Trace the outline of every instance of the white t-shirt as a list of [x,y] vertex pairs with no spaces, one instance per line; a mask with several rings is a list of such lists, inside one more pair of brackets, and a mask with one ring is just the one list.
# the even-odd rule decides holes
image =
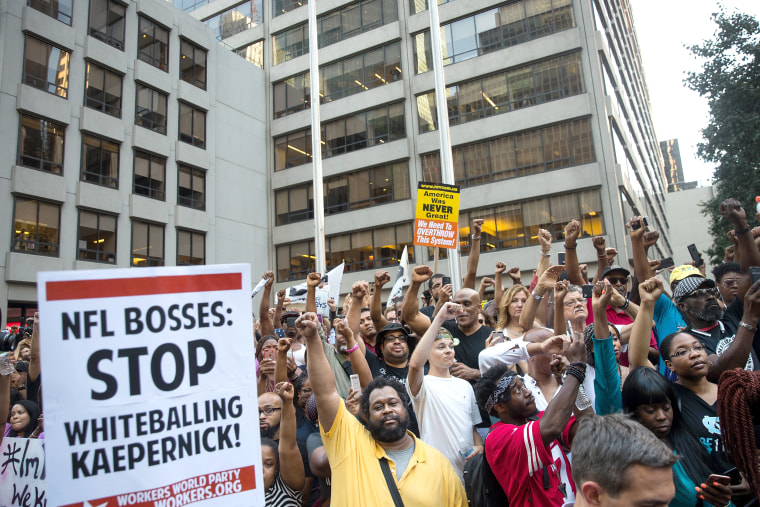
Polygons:
[[473,389],[469,382],[456,377],[444,378],[425,375],[420,389],[416,397],[412,395],[407,384],[407,390],[412,399],[420,430],[421,439],[441,452],[452,464],[458,474],[462,479],[464,464],[464,459],[459,452],[461,439],[469,446],[473,446],[473,427],[481,422],[480,413],[477,406]]

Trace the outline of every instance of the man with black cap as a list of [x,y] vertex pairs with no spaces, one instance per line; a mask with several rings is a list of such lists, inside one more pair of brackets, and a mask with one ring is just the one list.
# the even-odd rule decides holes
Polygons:
[[[375,336],[375,355],[367,349],[365,357],[372,373],[373,379],[381,376],[395,381],[406,387],[409,369],[409,358],[417,341],[416,337],[410,334],[404,326],[398,323],[389,323]],[[409,428],[415,435],[420,436],[418,422],[410,401],[408,408],[410,419],[410,424]],[[426,366],[425,370],[426,374],[428,370]]]
[[[724,312],[718,301],[719,292],[714,281],[703,277],[690,276],[682,280],[675,289],[673,299],[685,317],[688,325],[685,331],[696,337],[706,349],[707,354],[721,356],[728,348],[735,338],[737,328],[731,319],[724,318]],[[744,369],[754,371],[760,369],[760,363],[754,351],[751,350]],[[756,324],[750,318],[740,320],[740,325],[754,327],[750,330],[756,332]]]

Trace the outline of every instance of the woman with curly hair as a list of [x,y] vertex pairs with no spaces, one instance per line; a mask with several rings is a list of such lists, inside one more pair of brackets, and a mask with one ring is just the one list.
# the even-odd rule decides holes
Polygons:
[[750,486],[750,490],[755,492],[760,502],[760,451],[757,446],[760,441],[760,371],[749,371],[742,369],[735,369],[724,372],[721,376],[718,387],[718,412],[723,442],[728,456],[736,467],[743,475]]

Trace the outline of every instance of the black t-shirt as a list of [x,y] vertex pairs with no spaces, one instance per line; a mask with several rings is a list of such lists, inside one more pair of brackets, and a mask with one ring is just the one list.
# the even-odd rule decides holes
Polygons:
[[716,470],[727,470],[733,467],[727,458],[721,435],[719,418],[717,412],[717,402],[709,406],[704,400],[687,388],[679,384],[673,384],[680,410],[683,425],[691,430],[705,448],[715,464]]
[[[742,319],[744,311],[743,305],[737,296],[727,307],[724,313],[723,322],[726,323],[730,323],[734,329],[738,329],[739,323]],[[753,341],[753,351],[756,356],[760,357],[760,328],[755,333]],[[746,323],[758,328],[760,321],[748,322]]]
[[454,338],[455,352],[455,357],[456,361],[460,362],[473,369],[479,369],[478,358],[479,353],[485,348],[485,341],[494,330],[490,327],[483,325],[475,332],[470,335],[465,335],[460,329],[455,320],[451,320],[443,323],[442,327],[449,331]]
[[[731,344],[735,338],[736,328],[730,320],[724,318],[722,321],[717,321],[716,325],[710,329],[705,331],[689,328],[686,331],[699,340],[705,348],[708,355],[713,354],[721,356]],[[752,371],[760,369],[760,363],[757,356],[753,350],[751,350],[744,369]]]
[[431,321],[432,322],[435,309],[435,305],[430,305],[422,308],[419,311],[428,317]]
[[[406,388],[408,381],[408,361],[406,366],[402,368],[393,367],[387,364],[370,351],[366,350],[365,356],[374,379],[381,376],[394,380],[401,384]],[[407,408],[410,416],[410,424],[409,428],[418,438],[420,435],[417,418],[410,398]],[[424,370],[424,374],[428,374],[429,366],[426,364]]]

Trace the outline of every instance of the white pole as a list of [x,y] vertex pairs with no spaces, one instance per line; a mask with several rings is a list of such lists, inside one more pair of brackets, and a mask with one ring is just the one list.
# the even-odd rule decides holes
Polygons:
[[[435,83],[436,104],[440,145],[440,160],[443,184],[455,185],[455,181],[453,169],[453,159],[449,131],[449,124],[441,48],[440,26],[437,0],[428,0],[430,16],[430,35]],[[448,249],[447,256],[454,293],[461,288],[462,282],[460,270],[460,259],[458,241],[457,237],[457,249]]]
[[324,205],[321,148],[321,135],[320,112],[318,45],[316,10],[316,0],[307,1],[308,7],[309,42],[310,78],[311,139],[312,144],[313,184],[314,216],[314,227],[315,265],[316,271],[324,275],[326,270],[324,224]]

